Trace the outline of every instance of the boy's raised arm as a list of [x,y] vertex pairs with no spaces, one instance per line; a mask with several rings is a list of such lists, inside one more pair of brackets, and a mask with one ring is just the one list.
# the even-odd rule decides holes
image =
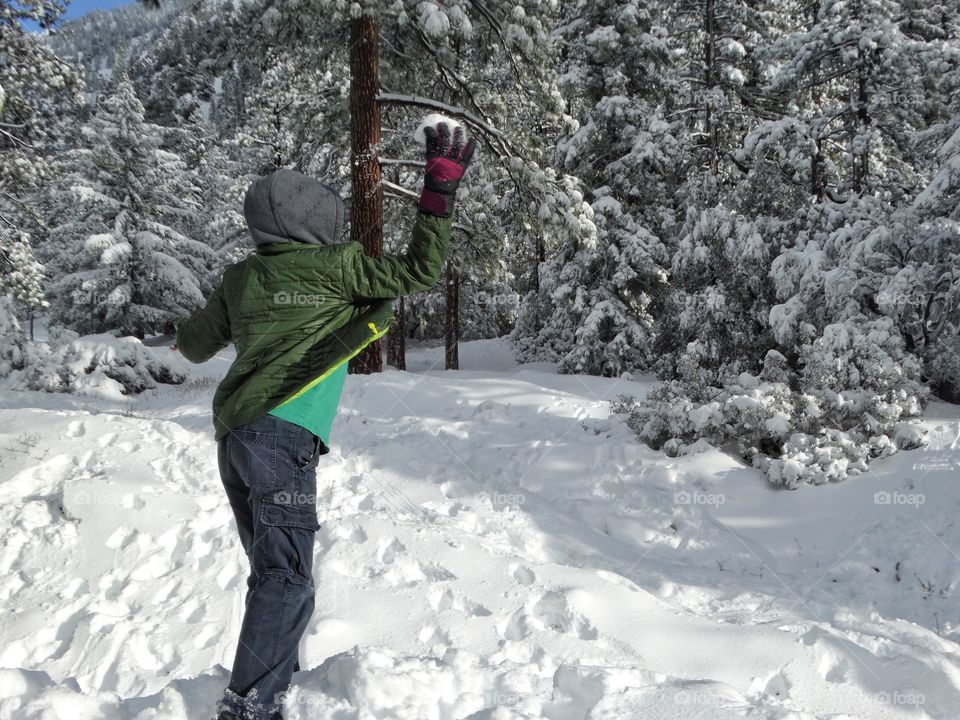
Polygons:
[[475,146],[475,140],[465,141],[463,130],[458,125],[452,137],[447,123],[440,123],[436,129],[429,127],[424,128],[426,143],[426,174],[410,243],[404,254],[368,257],[357,242],[344,254],[342,263],[343,285],[350,299],[357,302],[394,298],[432,288],[438,281],[441,268],[446,257],[448,243],[452,228],[452,218],[457,188],[473,157]]
[[360,245],[355,242],[344,255],[342,267],[344,288],[352,301],[359,302],[394,298],[430,289],[436,285],[447,251],[452,225],[452,217],[441,217],[418,211],[409,246],[403,254],[378,257],[367,256]]

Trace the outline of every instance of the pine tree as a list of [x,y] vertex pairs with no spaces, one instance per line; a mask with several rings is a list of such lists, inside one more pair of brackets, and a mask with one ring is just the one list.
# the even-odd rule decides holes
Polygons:
[[162,130],[144,121],[144,110],[123,70],[119,67],[113,91],[101,103],[82,132],[89,149],[74,150],[66,162],[67,180],[54,192],[73,198],[80,217],[63,222],[54,230],[52,242],[70,248],[79,265],[56,281],[51,292],[53,319],[81,333],[115,330],[142,338],[146,333],[171,332],[177,319],[200,306],[210,289],[209,268],[213,255],[207,246],[181,234],[170,223],[177,221],[189,226],[194,207],[190,201],[197,191],[183,161],[169,151],[160,150]]
[[210,64],[203,56],[207,53],[213,54],[211,37],[222,21],[218,8],[195,4],[189,11],[178,15],[163,31],[163,40],[155,44],[147,56],[138,61],[138,73],[149,80],[144,106],[147,121],[164,126],[181,125],[190,113],[211,100],[214,88]]
[[19,315],[27,314],[30,322],[30,336],[33,340],[33,321],[35,312],[49,306],[44,297],[43,282],[44,282],[43,267],[34,258],[29,237],[26,233],[14,231],[9,234],[13,236],[0,247],[0,294],[5,295],[13,302],[12,308]]
[[570,110],[567,132],[557,145],[557,159],[562,168],[591,188],[591,215],[597,231],[569,239],[540,269],[537,290],[525,297],[512,338],[519,358],[559,360],[561,371],[614,375],[628,370],[649,369],[653,341],[654,307],[666,289],[666,250],[659,238],[646,227],[645,222],[663,233],[673,226],[673,213],[663,202],[679,160],[674,129],[662,116],[662,98],[670,85],[667,72],[670,62],[665,29],[654,22],[652,9],[637,2],[580,2],[570,8],[559,31],[565,42],[565,56],[558,83]]
[[[0,314],[11,312],[28,312],[32,331],[33,311],[42,307],[42,267],[34,260],[31,233],[43,229],[43,221],[32,196],[41,183],[51,180],[52,172],[47,157],[57,126],[57,111],[69,107],[76,99],[81,83],[76,70],[56,56],[37,34],[25,32],[22,22],[31,20],[47,30],[54,28],[64,9],[63,3],[35,0],[14,3],[3,0],[0,4],[0,264],[3,268],[0,290],[15,302],[0,304]],[[15,332],[18,325],[13,318],[0,318],[0,324],[6,331]]]
[[231,161],[225,148],[213,144],[208,150],[200,165],[198,178],[203,204],[198,216],[201,220],[195,237],[211,248],[217,255],[216,265],[220,266],[235,262],[246,256],[252,249],[242,209],[244,196],[249,184],[247,176],[240,172],[239,163]]
[[[48,176],[50,169],[42,150],[58,120],[58,111],[65,108],[59,103],[74,101],[81,86],[77,71],[55,55],[38,35],[26,32],[22,23],[29,20],[39,23],[42,28],[53,28],[65,8],[62,3],[43,0],[30,0],[14,3],[3,0],[0,4],[0,160],[0,209],[9,227],[17,224],[12,216],[25,191],[36,187]],[[24,214],[22,206],[17,212]]]
[[[927,185],[918,195],[910,208],[903,212],[902,233],[896,228],[884,239],[902,258],[906,252],[911,261],[889,280],[886,293],[899,300],[910,298],[914,301],[897,303],[897,317],[909,348],[923,358],[925,374],[939,396],[954,403],[960,401],[960,93],[956,93],[957,111],[946,126],[955,130],[939,150],[940,161]],[[899,290],[899,297],[891,293],[893,289]]]
[[660,372],[668,377],[688,376],[691,385],[706,382],[718,385],[744,371],[758,372],[767,351],[775,345],[767,321],[774,298],[773,284],[768,275],[772,247],[777,247],[778,223],[765,217],[750,219],[722,205],[688,213],[683,234],[674,252],[670,269],[671,291],[659,323],[655,352],[661,358]]
[[931,45],[903,33],[896,4],[882,0],[824,0],[808,5],[804,24],[771,47],[771,57],[781,64],[770,87],[790,100],[788,107],[799,123],[798,132],[813,141],[807,148],[809,187],[819,197],[845,198],[849,192],[862,194],[885,193],[893,200],[902,199],[916,189],[917,177],[910,134],[926,124],[918,94],[924,86],[928,63],[936,60]]
[[615,376],[627,371],[651,369],[654,319],[650,307],[653,298],[663,293],[666,285],[666,253],[661,243],[623,211],[620,203],[601,189],[596,190],[594,233],[576,242],[570,242],[540,268],[540,289],[525,298],[512,338],[518,358],[522,360],[544,359],[558,361],[560,371]]
[[687,161],[684,166],[688,178],[684,192],[686,204],[703,208],[713,206],[740,180],[740,171],[734,156],[743,136],[764,112],[762,95],[763,71],[761,52],[778,31],[782,16],[768,11],[765,5],[745,0],[683,0],[664,9],[671,47],[678,63],[677,90],[668,101],[669,114],[681,118],[685,131]]
[[564,56],[558,84],[569,109],[569,127],[557,145],[557,158],[564,170],[580,178],[588,188],[606,187],[630,215],[657,235],[671,231],[673,220],[668,201],[681,178],[678,172],[682,164],[679,119],[665,119],[665,100],[679,90],[673,77],[674,61],[667,38],[668,29],[658,22],[657,7],[635,1],[623,3],[607,0],[603,2],[577,2],[567,12],[557,32],[564,41]]
[[238,140],[246,150],[246,161],[250,167],[264,173],[283,167],[293,167],[303,172],[319,174],[337,186],[349,177],[331,177],[330,169],[338,173],[340,168],[325,166],[331,154],[330,143],[341,152],[339,144],[348,139],[345,132],[349,119],[344,108],[335,108],[336,103],[343,103],[349,79],[349,74],[326,66],[317,68],[290,51],[276,52],[271,50],[263,59],[263,69],[257,91],[245,98],[246,119],[238,133]]

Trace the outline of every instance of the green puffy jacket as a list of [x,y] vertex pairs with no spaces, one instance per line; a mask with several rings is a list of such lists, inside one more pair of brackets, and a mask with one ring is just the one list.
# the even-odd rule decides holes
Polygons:
[[291,242],[259,246],[256,254],[226,268],[206,307],[178,325],[177,347],[190,362],[204,362],[233,341],[238,355],[213,396],[215,439],[266,413],[339,364],[360,352],[367,344],[384,335],[394,318],[391,300],[435,286],[446,254],[453,219],[431,215],[418,210],[409,246],[405,253],[374,258],[367,256],[359,243],[351,242],[329,246]]

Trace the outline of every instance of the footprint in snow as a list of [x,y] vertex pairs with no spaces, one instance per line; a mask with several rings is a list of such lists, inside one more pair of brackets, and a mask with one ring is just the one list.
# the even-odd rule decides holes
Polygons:
[[387,565],[385,570],[377,571],[371,568],[370,572],[371,576],[378,576],[391,585],[397,587],[412,587],[424,582],[436,582],[455,579],[454,575],[444,568],[436,564],[425,564],[406,556],[397,556],[395,561]]
[[166,601],[172,597],[178,597],[176,594],[181,585],[181,581],[176,578],[171,578],[155,593],[151,600],[152,604],[160,604]]
[[426,578],[433,582],[440,582],[445,581],[454,580],[458,577],[449,570],[438,563],[427,563],[417,562],[418,566]]
[[195,598],[190,598],[183,603],[178,612],[179,616],[184,622],[192,624],[200,622],[206,614],[206,607]]
[[362,527],[356,524],[343,524],[337,525],[332,534],[337,539],[345,540],[357,544],[362,544],[367,541],[368,537]]
[[220,589],[226,591],[231,590],[239,586],[246,581],[247,571],[240,563],[235,560],[231,560],[224,565],[217,574],[216,579],[217,584]]
[[223,628],[221,624],[207,622],[203,624],[197,634],[193,637],[192,641],[195,649],[202,650],[211,647],[216,642],[223,632]]
[[531,630],[528,620],[528,616],[524,608],[520,608],[507,618],[497,623],[497,632],[504,641],[518,642],[524,639],[530,634]]
[[398,553],[402,553],[406,550],[405,546],[395,537],[388,537],[380,541],[377,556],[378,561],[383,564],[392,564]]
[[598,639],[598,633],[589,620],[573,610],[570,605],[565,594],[555,591],[549,591],[538,598],[529,607],[529,616],[533,626],[575,636],[585,640],[594,640]]
[[525,566],[521,565],[516,565],[512,571],[512,575],[519,584],[525,586],[530,586],[536,581],[536,575],[532,570]]
[[422,627],[418,633],[418,640],[424,645],[432,648],[438,645],[448,647],[452,644],[449,635],[437,625],[433,624],[427,624]]
[[427,597],[432,608],[439,613],[449,610],[453,610],[469,616],[484,617],[493,614],[486,607],[467,598],[461,593],[450,588],[438,587],[431,590]]
[[850,668],[850,665],[848,660],[839,656],[833,650],[823,651],[818,664],[818,672],[826,681],[836,683],[842,683],[846,682]]
[[105,542],[106,547],[115,550],[122,550],[128,546],[137,536],[137,531],[125,526],[120,526],[109,536]]
[[767,675],[753,678],[750,689],[752,694],[763,694],[775,697],[779,700],[783,700],[789,698],[792,686],[781,668]]

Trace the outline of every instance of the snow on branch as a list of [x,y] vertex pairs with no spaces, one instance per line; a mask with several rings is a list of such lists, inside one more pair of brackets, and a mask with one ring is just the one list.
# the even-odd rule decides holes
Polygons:
[[394,197],[416,201],[419,200],[419,193],[408,189],[400,185],[382,179],[381,182],[385,194]]
[[413,160],[379,157],[378,161],[381,166],[400,166],[424,168],[426,164],[425,161],[419,160]]
[[487,136],[487,140],[494,149],[499,149],[501,155],[514,155],[506,137],[502,132],[467,109],[420,96],[391,93],[381,93],[376,96],[376,100],[381,103],[385,103],[427,108],[455,117],[461,118],[465,121],[474,129]]

